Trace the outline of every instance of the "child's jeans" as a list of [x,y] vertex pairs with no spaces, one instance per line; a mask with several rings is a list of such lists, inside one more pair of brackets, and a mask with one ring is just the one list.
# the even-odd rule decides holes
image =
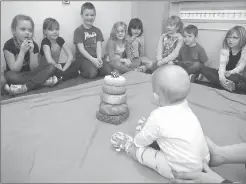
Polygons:
[[[219,78],[218,70],[217,69],[204,66],[201,69],[201,74],[214,84],[217,86],[221,87],[220,81]],[[226,78],[234,82],[236,87],[236,91],[238,88],[238,90],[242,90],[246,91],[246,89],[241,87],[244,87],[246,84],[246,77],[243,76],[239,74],[232,74],[231,76],[227,77]],[[245,85],[240,85],[243,84]]]
[[54,74],[56,68],[51,64],[49,64],[45,62],[46,63],[41,63],[37,68],[31,71],[20,72],[10,71],[6,71],[4,75],[8,84],[18,85],[22,84],[26,84],[28,90],[31,90],[40,86],[49,78]]
[[203,64],[199,62],[180,62],[176,64],[178,65],[185,69],[189,75],[192,74],[199,74],[200,71],[202,66],[203,66]]
[[[63,71],[57,68],[56,69],[56,70],[54,74],[55,76],[59,78],[62,77],[63,81],[68,80],[68,79],[77,77],[79,75],[78,70],[80,69],[80,65],[79,62],[73,61],[69,67],[68,66],[67,70]],[[64,67],[65,63],[61,63],[62,67]]]
[[81,72],[81,75],[86,78],[94,78],[98,76],[98,75],[102,76],[109,75],[112,71],[112,69],[110,65],[105,61],[103,62],[103,66],[101,68],[97,68],[93,63],[84,57],[80,57],[82,58],[76,60],[79,64],[79,68]]

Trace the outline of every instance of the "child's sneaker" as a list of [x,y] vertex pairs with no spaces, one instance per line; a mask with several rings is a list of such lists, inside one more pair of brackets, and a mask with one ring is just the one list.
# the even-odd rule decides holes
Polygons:
[[11,95],[16,95],[21,94],[27,92],[27,86],[25,85],[12,85],[11,83],[10,87],[7,83],[4,88],[6,92],[7,92]]
[[137,67],[135,70],[135,71],[142,72],[146,72],[148,68],[146,67],[148,66],[140,66],[141,67]]
[[191,83],[195,82],[197,76],[195,74],[191,74],[190,76],[189,74],[190,80]]
[[129,148],[133,145],[134,145],[133,140],[134,139],[130,136],[121,132],[118,132],[114,133],[111,137],[111,144],[115,147],[118,152],[122,150],[123,150],[127,153],[129,152]]
[[44,82],[44,85],[47,86],[51,87],[55,85],[58,81],[58,78],[55,76],[53,76],[51,77]]

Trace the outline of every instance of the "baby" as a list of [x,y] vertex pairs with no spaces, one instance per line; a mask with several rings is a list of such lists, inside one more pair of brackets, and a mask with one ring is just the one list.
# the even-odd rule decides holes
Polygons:
[[[119,150],[122,149],[129,155],[142,164],[147,166],[155,170],[163,176],[170,179],[174,178],[172,171],[181,172],[188,172],[201,171],[203,168],[203,162],[205,159],[208,163],[210,159],[209,150],[200,124],[197,118],[190,108],[186,99],[190,88],[190,81],[187,72],[181,67],[173,65],[166,65],[159,68],[153,73],[152,80],[152,86],[155,100],[159,107],[151,112],[150,116],[146,120],[140,120],[139,122],[138,129],[134,138],[121,132],[118,132],[112,135],[111,142],[115,148]],[[155,140],[160,148],[160,150],[156,150],[150,147],[150,146]]]

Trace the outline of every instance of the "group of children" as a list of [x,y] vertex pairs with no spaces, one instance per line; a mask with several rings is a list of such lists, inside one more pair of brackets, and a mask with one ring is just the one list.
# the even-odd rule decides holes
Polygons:
[[[190,25],[184,28],[181,19],[177,16],[170,16],[166,24],[167,32],[161,35],[157,49],[157,56],[156,61],[152,61],[145,56],[144,51],[144,35],[143,24],[141,20],[137,18],[131,19],[128,27],[124,22],[119,21],[114,24],[109,38],[106,45],[105,54],[102,54],[102,43],[104,40],[101,30],[93,25],[96,15],[96,9],[92,3],[86,1],[81,8],[81,16],[83,20],[83,24],[74,31],[74,43],[76,47],[75,58],[63,38],[59,36],[60,27],[58,21],[52,18],[45,19],[43,23],[43,38],[40,49],[33,39],[34,31],[34,22],[29,16],[21,15],[17,15],[13,20],[11,26],[13,37],[5,43],[3,50],[7,66],[4,75],[6,79],[7,83],[4,88],[10,95],[14,95],[23,93],[43,85],[49,86],[53,86],[59,82],[81,75],[86,78],[93,78],[99,75],[104,76],[109,74],[116,68],[121,74],[132,70],[151,73],[161,66],[168,64],[177,65],[183,67],[189,75],[192,82],[201,74],[212,82],[221,86],[230,91],[237,89],[242,90],[246,90],[246,79],[242,74],[246,64],[246,31],[244,27],[236,26],[229,30],[224,40],[223,47],[221,53],[219,70],[214,69],[204,66],[208,59],[205,50],[196,41],[198,30],[196,26]],[[61,48],[65,51],[67,58],[66,63],[59,63]]]

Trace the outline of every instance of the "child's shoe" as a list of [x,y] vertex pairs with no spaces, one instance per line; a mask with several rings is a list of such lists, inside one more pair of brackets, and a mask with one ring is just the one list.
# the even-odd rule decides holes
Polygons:
[[133,138],[130,136],[121,132],[118,132],[114,133],[111,137],[111,144],[115,147],[118,152],[122,150],[124,150],[127,154],[130,150],[130,146],[131,148],[133,144],[134,146]]
[[145,65],[138,67],[134,70],[140,72],[144,72],[144,73],[148,70],[147,66],[143,66]]
[[189,74],[190,80],[191,83],[195,82],[195,81],[197,77],[195,74],[191,74],[190,76]]
[[7,83],[4,88],[6,92],[7,92],[11,95],[16,95],[21,94],[27,92],[27,86],[25,85],[12,85],[11,83],[10,87]]
[[53,76],[51,77],[44,82],[44,85],[47,86],[51,87],[55,85],[58,81],[58,78],[55,76]]

